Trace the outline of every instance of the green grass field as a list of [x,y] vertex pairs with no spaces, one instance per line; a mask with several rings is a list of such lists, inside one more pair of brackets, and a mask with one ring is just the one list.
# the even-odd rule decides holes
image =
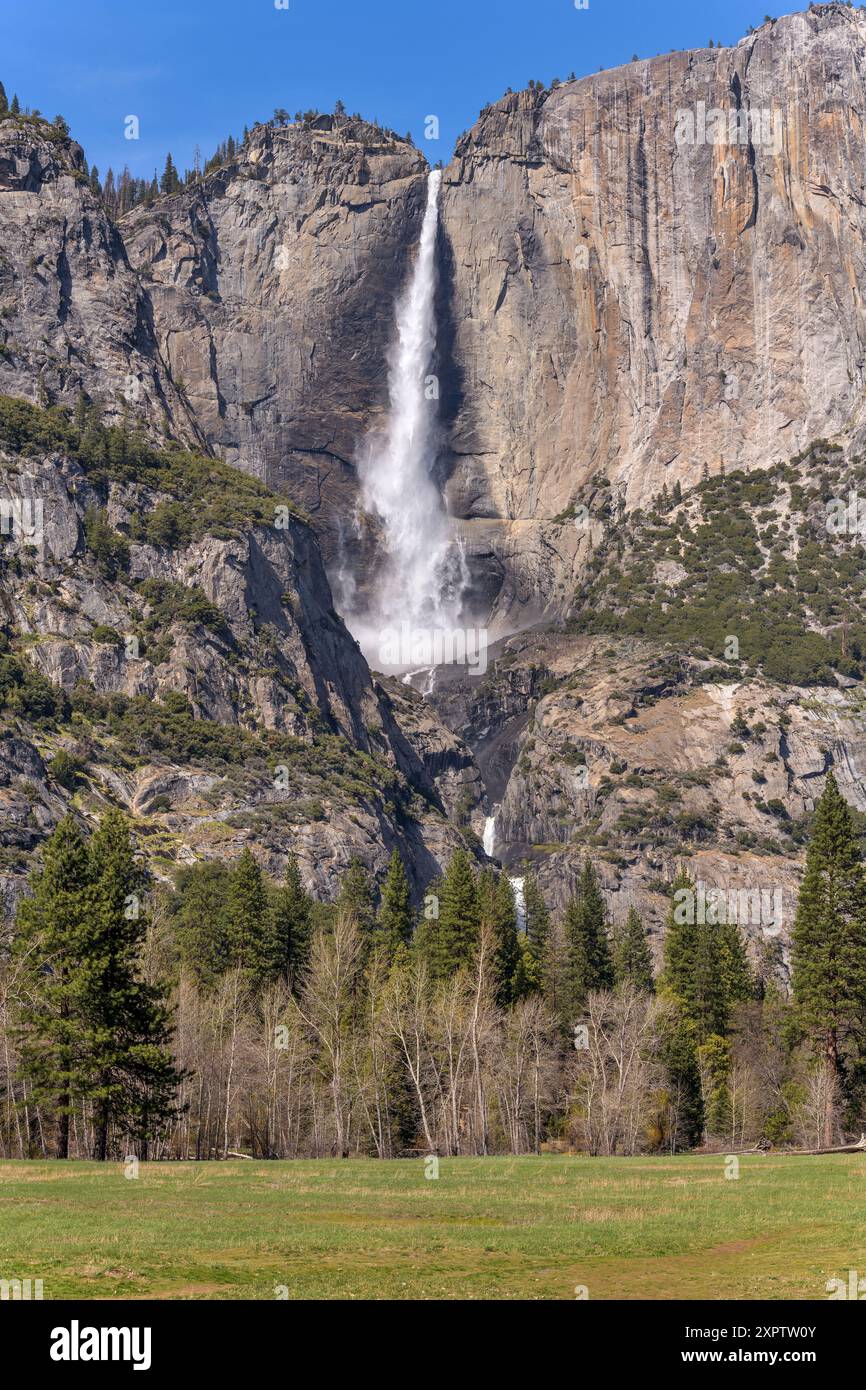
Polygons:
[[138,1179],[126,1179],[119,1164],[10,1162],[0,1164],[0,1278],[43,1278],[44,1297],[273,1299],[280,1284],[291,1298],[574,1299],[576,1286],[586,1285],[590,1299],[826,1298],[825,1283],[855,1267],[866,1274],[866,1155],[741,1158],[739,1179],[726,1180],[723,1156],[605,1160],[574,1157],[442,1159],[439,1180],[425,1180],[423,1160],[258,1162],[141,1165]]

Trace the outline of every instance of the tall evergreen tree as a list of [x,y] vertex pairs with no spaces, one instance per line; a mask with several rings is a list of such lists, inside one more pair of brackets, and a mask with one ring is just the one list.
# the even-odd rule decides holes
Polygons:
[[514,891],[507,875],[495,873],[492,869],[484,869],[478,877],[478,890],[479,922],[487,924],[492,928],[496,945],[493,967],[497,1004],[505,1008],[517,998],[518,975],[521,958]]
[[401,946],[408,946],[412,938],[414,915],[412,909],[410,887],[401,856],[396,846],[392,853],[382,891],[381,901],[377,918],[377,939],[383,946],[391,960],[395,958]]
[[527,869],[524,878],[525,930],[528,951],[532,964],[532,976],[536,983],[535,988],[543,988],[546,974],[550,935],[550,914],[540,888],[536,874],[532,869]]
[[304,887],[299,865],[295,856],[291,855],[288,860],[283,885],[273,888],[269,896],[269,912],[266,930],[268,941],[266,949],[266,978],[288,977],[296,987],[309,959],[312,902]]
[[340,890],[337,900],[337,908],[345,911],[353,916],[357,924],[362,950],[362,959],[366,960],[373,943],[375,928],[375,914],[372,885],[369,873],[362,862],[357,856],[352,856],[342,880]]
[[733,1005],[756,997],[757,981],[749,963],[743,934],[737,922],[724,922],[718,926],[722,977],[728,1015]]
[[660,1055],[667,1077],[668,1144],[671,1150],[683,1147],[690,1147],[700,1142],[703,1133],[704,1111],[699,1064],[692,1031],[679,1014],[674,1013],[663,1035]]
[[166,157],[163,173],[160,182],[160,192],[164,194],[172,194],[177,192],[180,187],[180,180],[170,151]]
[[13,96],[9,110],[12,115],[16,116],[20,115],[20,103],[17,94],[13,94]]
[[733,1005],[750,997],[753,986],[741,932],[736,922],[716,921],[711,905],[704,911],[700,910],[694,883],[682,869],[673,882],[664,943],[663,987],[679,1006],[683,1017],[693,1030],[696,1043],[703,1043],[714,1034],[725,1038],[730,1029]]
[[226,914],[231,963],[248,971],[253,978],[260,978],[268,973],[269,961],[267,934],[268,905],[266,891],[261,871],[249,848],[245,846],[231,872],[226,910]]
[[176,892],[169,905],[174,925],[178,952],[182,965],[191,972],[198,984],[206,988],[211,987],[230,965],[232,956],[232,943],[228,917],[228,904],[233,868],[221,860],[201,862],[181,869],[176,878]]
[[480,919],[477,886],[470,856],[466,850],[458,848],[453,855],[441,883],[439,898],[439,914],[431,932],[431,968],[435,978],[442,980],[461,967],[471,964],[478,944]]
[[822,1054],[841,1081],[845,1083],[845,1055],[849,1042],[861,1048],[866,1030],[866,886],[850,809],[830,772],[817,807],[800,890],[792,940],[792,979],[794,999],[801,1021],[813,1037],[816,1052]]
[[[680,869],[672,882],[670,890],[670,903],[664,932],[662,983],[669,994],[682,1002],[691,996],[693,965],[696,951],[697,935],[696,913],[693,909],[695,899],[694,884],[685,869]],[[688,910],[688,903],[692,903],[692,910]]]
[[140,979],[138,961],[148,925],[144,909],[145,878],[135,856],[126,819],[120,811],[111,809],[104,816],[90,843],[90,879],[77,1002],[82,1021],[90,1073],[87,1097],[94,1104],[95,1157],[103,1161],[108,1155],[109,1132],[112,1121],[142,1144],[145,1158],[148,1142],[174,1111],[174,1098],[180,1078],[168,1050],[171,1034],[168,1012],[158,990]]
[[5,89],[1,81],[0,84],[0,117],[7,114],[9,109],[9,105]]
[[166,1010],[158,990],[140,979],[139,958],[147,928],[143,873],[136,861],[124,816],[111,809],[86,847],[72,817],[62,820],[45,847],[42,871],[34,877],[32,896],[19,909],[14,947],[28,985],[19,1021],[22,1072],[28,1080],[30,1102],[37,1099],[44,1116],[57,1119],[57,1157],[69,1156],[69,1115],[83,1103],[92,1113],[95,1157],[107,1158],[111,1127],[145,1146],[172,1113],[179,1077],[167,1049],[171,1034]]
[[636,908],[630,907],[624,924],[613,930],[613,966],[616,985],[630,984],[643,993],[653,993],[655,988],[651,953],[645,928]]
[[21,902],[17,913],[15,949],[26,982],[20,1019],[20,1047],[22,1071],[27,1077],[32,1101],[57,1117],[56,1158],[69,1157],[70,1117],[84,1064],[80,1020],[77,1011],[82,952],[89,906],[87,896],[91,872],[88,850],[72,815],[62,819],[45,845],[42,868],[31,882],[32,895]]
[[730,1134],[732,1122],[732,1101],[729,1082],[731,1065],[730,1045],[727,1040],[713,1033],[697,1050],[699,1068],[704,1078],[703,1089],[706,1130],[708,1134],[725,1138]]
[[594,868],[587,859],[581,873],[577,892],[567,905],[564,919],[568,958],[568,993],[570,1009],[575,1014],[584,1007],[588,994],[595,990],[608,990],[613,988],[614,976],[607,930],[605,904]]
[[729,1029],[730,1017],[730,1005],[724,970],[724,953],[719,923],[697,922],[695,941],[695,952],[692,960],[688,994],[682,1002],[687,1019],[694,1027],[697,1040],[702,1043],[712,1035],[725,1036]]

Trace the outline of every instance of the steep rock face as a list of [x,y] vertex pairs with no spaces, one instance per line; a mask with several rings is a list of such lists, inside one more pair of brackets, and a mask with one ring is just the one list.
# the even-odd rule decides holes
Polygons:
[[618,922],[636,905],[660,945],[669,884],[680,864],[709,889],[766,893],[761,920],[743,923],[752,940],[786,940],[793,921],[801,869],[802,830],[832,766],[844,796],[860,812],[866,810],[866,716],[861,688],[806,690],[763,680],[723,681],[702,679],[709,665],[635,639],[585,638],[545,632],[511,639],[494,671],[462,692],[470,719],[469,742],[484,767],[484,743],[519,722],[512,768],[496,814],[495,854],[514,870],[526,860],[533,862],[549,902],[561,908],[576,885],[584,856],[598,865],[612,919]]
[[363,122],[322,116],[310,126],[254,129],[234,166],[208,175],[198,187],[129,214],[121,225],[126,249],[148,292],[159,346],[210,444],[227,460],[290,492],[314,519],[330,556],[338,553],[340,537],[354,505],[356,451],[369,425],[387,402],[386,356],[393,329],[394,292],[402,279],[417,236],[425,196],[426,166],[418,150]]
[[[586,853],[599,863],[615,918],[634,901],[657,927],[665,910],[661,888],[682,858],[707,881],[782,888],[788,929],[806,820],[832,764],[851,803],[866,810],[861,686],[799,688],[759,676],[760,650],[742,679],[708,681],[696,631],[660,643],[535,633],[505,643],[486,682],[440,681],[430,702],[394,682],[376,682],[333,610],[319,548],[300,520],[281,533],[257,524],[171,548],[133,539],[133,522],[158,504],[133,483],[101,493],[66,458],[0,459],[13,491],[45,501],[45,546],[2,573],[2,617],[16,647],[57,686],[156,702],[183,695],[200,722],[297,739],[294,791],[275,788],[267,741],[232,763],[148,747],[128,751],[104,714],[77,710],[61,733],[9,723],[9,781],[0,784],[0,867],[15,871],[74,796],[94,816],[110,797],[132,809],[165,869],[192,856],[231,854],[250,841],[275,873],[293,848],[310,883],[328,896],[353,852],[379,872],[397,843],[414,868],[416,891],[497,802],[497,851],[510,866],[533,857],[552,904],[561,905]],[[440,247],[439,358],[448,496],[466,539],[477,605],[508,629],[598,605],[589,579],[602,567],[623,632],[657,589],[658,631],[675,603],[694,604],[696,574],[672,533],[639,583],[622,567],[628,520],[677,483],[686,494],[704,473],[767,468],[816,437],[863,432],[865,17],[836,5],[770,23],[732,49],[672,54],[554,88],[509,95],[485,111],[444,175]],[[0,392],[71,403],[82,388],[115,417],[127,409],[153,435],[189,436],[304,503],[336,569],[355,506],[357,450],[385,407],[394,298],[417,244],[427,169],[417,150],[363,122],[326,117],[287,129],[256,128],[234,164],[112,226],[85,182],[81,150],[40,121],[0,121]],[[811,498],[812,531],[793,505],[793,476],[760,520],[765,546],[754,606],[788,586],[821,638],[850,622],[841,604],[857,590],[850,566],[839,570],[830,595],[822,568],[793,577],[798,552],[826,552],[822,495]],[[92,504],[131,540],[128,571],[109,578],[86,553],[83,519]],[[144,581],[197,591],[214,611],[174,617],[139,589]],[[85,760],[74,794],[49,768],[59,750]],[[802,463],[795,482],[831,483],[827,457]],[[151,646],[130,659],[119,640],[145,625]],[[713,109],[743,121],[744,141],[722,137]],[[840,497],[863,476],[838,469],[831,484]],[[734,574],[710,525],[709,560]]]
[[[866,329],[862,296],[866,255],[866,184],[862,156],[866,94],[866,16],[835,4],[767,23],[733,48],[669,54],[538,92],[510,94],[489,108],[460,144],[444,176],[442,209],[452,362],[445,403],[451,417],[451,499],[483,572],[496,575],[491,552],[508,575],[499,608],[515,612],[530,591],[539,602],[558,602],[570,585],[580,538],[544,524],[587,496],[598,473],[608,477],[629,508],[643,505],[667,483],[694,484],[706,468],[758,467],[791,455],[810,439],[841,431],[858,414],[863,396]],[[699,104],[725,112],[725,122],[701,121]],[[694,118],[694,143],[688,143],[688,113]]]
[[[83,523],[87,511],[99,508],[103,498],[74,463],[58,458],[22,460],[0,453],[2,496],[27,499],[40,507],[44,534],[40,544],[17,548],[27,583],[7,571],[2,588],[5,617],[12,629],[34,642],[33,659],[53,682],[71,690],[78,680],[92,684],[96,692],[156,695],[172,689],[186,694],[201,717],[225,723],[242,723],[245,711],[266,727],[307,735],[312,710],[360,748],[370,747],[371,731],[383,729],[378,704],[363,657],[332,608],[318,545],[308,526],[291,516],[283,529],[260,527],[243,530],[228,539],[207,535],[180,549],[132,543],[126,573],[107,574],[88,556]],[[121,644],[93,642],[90,630],[107,626],[120,637],[134,636],[149,612],[135,585],[148,579],[201,592],[219,616],[194,625],[194,635],[183,625],[156,631],[139,658],[128,659]],[[104,511],[110,522],[122,527],[153,500],[142,498],[141,489],[112,484]],[[170,654],[154,666],[148,648],[162,649],[169,638]]]
[[175,548],[127,540],[123,560],[107,560],[91,549],[92,517],[100,513],[119,544],[134,518],[150,514],[161,499],[138,483],[94,482],[75,459],[0,451],[0,499],[14,498],[28,516],[39,517],[39,531],[4,538],[0,560],[0,622],[14,661],[22,660],[73,700],[59,720],[38,702],[8,700],[16,678],[4,658],[0,694],[4,772],[0,780],[0,888],[9,906],[21,892],[29,855],[70,805],[95,818],[111,799],[136,817],[144,847],[158,875],[195,858],[234,855],[247,842],[275,875],[294,852],[310,886],[326,898],[334,893],[352,855],[358,855],[374,873],[384,873],[392,848],[400,847],[418,893],[464,839],[450,819],[461,806],[466,819],[483,793],[472,754],[428,709],[412,709],[414,693],[375,685],[357,645],[334,612],[316,535],[294,516],[283,527],[241,526],[232,535],[204,535]]
[[187,438],[201,438],[187,409],[175,391],[162,362],[153,332],[149,305],[128,262],[121,238],[87,183],[82,149],[56,128],[36,119],[0,117],[0,393],[70,404],[82,390],[101,402],[108,417],[126,411],[156,434],[169,430]]

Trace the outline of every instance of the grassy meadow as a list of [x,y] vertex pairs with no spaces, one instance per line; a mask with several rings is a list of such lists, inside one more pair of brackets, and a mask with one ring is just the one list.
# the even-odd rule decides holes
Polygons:
[[866,1155],[818,1157],[741,1157],[739,1179],[726,1179],[723,1155],[608,1160],[553,1156],[440,1159],[439,1179],[425,1180],[424,1160],[185,1163],[141,1165],[137,1179],[127,1179],[121,1165],[47,1162],[0,1162],[0,1278],[42,1278],[45,1298],[261,1299],[288,1298],[417,1299],[574,1299],[577,1285],[586,1286],[590,1299],[825,1299],[825,1282],[854,1268],[866,1272]]

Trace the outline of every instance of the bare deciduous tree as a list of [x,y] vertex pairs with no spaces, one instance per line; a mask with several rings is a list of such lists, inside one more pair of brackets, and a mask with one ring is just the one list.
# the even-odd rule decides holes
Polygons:
[[588,1047],[576,1054],[578,1063],[575,1091],[578,1130],[591,1154],[635,1153],[651,1111],[652,1092],[662,1078],[657,1056],[660,1039],[660,1026],[666,1006],[657,999],[625,986],[613,994],[594,992],[588,998]]

